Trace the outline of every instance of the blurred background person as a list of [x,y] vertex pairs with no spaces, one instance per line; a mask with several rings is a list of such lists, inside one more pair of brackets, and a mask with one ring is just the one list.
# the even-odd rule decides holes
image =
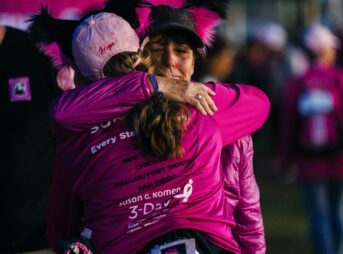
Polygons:
[[285,94],[281,143],[282,166],[286,167],[294,163],[297,169],[297,176],[302,188],[310,217],[311,233],[315,252],[319,254],[326,254],[343,253],[343,210],[343,128],[343,72],[335,67],[336,51],[340,44],[338,38],[327,28],[317,23],[308,28],[304,35],[304,43],[310,54],[312,62],[309,70],[302,76],[293,81],[287,86]]
[[290,66],[285,54],[287,47],[287,33],[283,26],[277,22],[265,21],[252,26],[248,32],[247,45],[241,49],[237,56],[232,74],[230,80],[235,83],[243,83],[252,84],[258,87],[266,93],[270,99],[271,103],[271,112],[266,124],[259,132],[254,135],[257,152],[257,156],[264,158],[256,163],[263,163],[263,165],[256,166],[262,170],[262,175],[266,175],[270,173],[275,163],[277,145],[275,141],[278,136],[280,110],[281,106],[282,91],[286,81],[290,74]]
[[2,119],[0,127],[1,138],[0,157],[0,176],[1,210],[2,220],[0,228],[1,233],[0,246],[0,253],[15,253],[42,249],[48,247],[44,238],[45,224],[45,211],[47,204],[47,197],[52,175],[51,169],[55,148],[55,142],[49,127],[48,110],[51,102],[60,93],[55,81],[55,74],[48,59],[38,52],[27,32],[4,26],[0,26],[0,118]]
[[[55,150],[55,141],[50,130],[48,112],[50,104],[61,92],[56,80],[58,73],[52,67],[50,60],[38,51],[31,36],[25,31],[28,26],[28,20],[33,13],[38,11],[44,0],[34,0],[30,2],[20,0],[16,1],[0,1],[0,47],[0,116],[2,120],[0,128],[1,137],[0,160],[1,169],[0,182],[1,203],[2,207],[1,212],[2,218],[1,227],[0,253],[16,253],[37,251],[48,248],[45,238],[45,212],[47,204],[47,198],[52,176],[52,166]],[[44,1],[52,12],[61,17],[68,18],[80,17],[82,13],[101,6],[103,1],[96,0],[74,1],[49,1]]]
[[228,82],[231,73],[234,67],[234,63],[236,52],[235,48],[224,35],[217,32],[217,33],[212,46],[206,50],[206,56],[199,68],[196,68],[195,72],[192,78],[196,80],[200,80],[202,82],[207,82],[211,81],[220,82]]

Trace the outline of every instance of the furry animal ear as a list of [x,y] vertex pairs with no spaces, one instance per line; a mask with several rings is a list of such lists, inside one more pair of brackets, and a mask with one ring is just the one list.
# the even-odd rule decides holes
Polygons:
[[138,26],[135,30],[138,35],[142,38],[146,34],[147,34],[149,28],[150,28],[152,21],[150,16],[151,12],[151,11],[150,7],[145,7],[141,6],[143,7],[137,7],[135,10],[138,20]]
[[46,42],[43,42],[35,44],[42,53],[50,58],[53,66],[55,69],[59,69],[63,66],[68,65],[72,65],[72,61],[64,54],[61,48],[57,42],[52,42],[50,43]]
[[48,11],[47,7],[42,6],[40,12],[40,13],[33,15],[29,21],[31,23],[29,27],[29,32],[33,38],[34,42],[37,44],[44,42],[48,42],[49,43],[53,42],[57,42],[66,56],[73,60],[71,44],[73,33],[75,29],[79,24],[79,20],[68,20],[56,19],[51,16]]
[[50,58],[53,66],[57,71],[56,81],[60,89],[64,91],[75,88],[74,80],[75,68],[72,59],[71,43],[74,30],[80,22],[78,21],[54,19],[49,13],[46,7],[42,7],[40,13],[32,16],[29,31],[37,47],[42,53]]
[[63,91],[69,90],[75,88],[74,78],[75,76],[75,70],[76,68],[72,61],[63,53],[57,42],[52,42],[50,43],[44,42],[37,44],[40,51],[51,59],[53,67],[58,71],[57,74],[56,79],[58,87]]
[[194,7],[204,7],[216,13],[220,18],[225,19],[226,19],[228,15],[228,11],[230,2],[230,0],[186,0],[187,4],[187,6]]
[[206,47],[211,47],[214,39],[216,27],[225,19],[227,19],[230,0],[186,0],[189,7],[190,5],[189,11],[193,17],[195,29],[197,33],[203,42],[207,46],[203,48],[201,53],[205,54]]
[[222,20],[218,14],[204,7],[193,7],[189,9],[189,11],[193,17],[195,30],[196,32],[203,42],[207,47],[211,47],[214,39],[215,33],[215,29],[222,21]]

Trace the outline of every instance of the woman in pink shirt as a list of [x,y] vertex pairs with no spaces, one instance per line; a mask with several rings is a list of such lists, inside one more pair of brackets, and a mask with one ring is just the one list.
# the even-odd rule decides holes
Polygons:
[[315,252],[323,254],[342,253],[343,249],[343,149],[343,71],[335,67],[336,51],[339,46],[339,41],[328,28],[315,23],[304,34],[304,44],[313,57],[313,62],[310,67],[303,75],[292,82],[286,87],[285,96],[281,143],[281,151],[282,165],[286,168],[293,164],[296,166],[298,179],[301,185],[308,208],[310,220],[310,230]]

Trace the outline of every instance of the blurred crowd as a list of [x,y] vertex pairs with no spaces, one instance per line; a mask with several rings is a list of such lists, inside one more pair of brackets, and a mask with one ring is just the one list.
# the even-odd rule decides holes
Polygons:
[[287,32],[281,24],[274,22],[265,22],[252,28],[248,34],[246,44],[238,46],[231,43],[225,39],[225,34],[218,32],[217,39],[214,47],[209,49],[205,64],[200,68],[202,75],[198,78],[202,81],[214,80],[231,83],[243,83],[255,85],[268,94],[271,104],[271,111],[268,121],[261,130],[254,134],[255,158],[256,173],[262,181],[268,180],[298,183],[303,193],[309,216],[311,237],[315,253],[342,253],[343,225],[343,143],[343,86],[342,53],[341,46],[343,22],[335,27],[329,27],[316,23],[304,28],[302,33],[296,36],[297,41],[288,40]]
[[[289,36],[282,24],[269,20],[253,25],[248,29],[245,42],[241,44],[231,41],[226,32],[230,27],[230,22],[218,28],[213,47],[206,49],[206,55],[196,67],[193,79],[200,82],[215,81],[225,83],[237,83],[257,86],[267,94],[271,103],[271,110],[269,118],[263,128],[253,135],[255,150],[256,175],[262,180],[298,181],[308,202],[313,243],[320,254],[343,253],[343,164],[343,105],[343,20],[334,27],[328,27],[318,23],[303,28],[301,34]],[[8,193],[2,200],[10,209],[2,209],[4,216],[8,219],[1,228],[5,243],[0,246],[0,253],[29,251],[46,247],[43,237],[44,227],[44,218],[43,211],[46,204],[51,174],[46,171],[53,159],[54,143],[51,132],[48,126],[47,111],[50,103],[64,90],[57,86],[55,79],[56,73],[46,58],[33,47],[33,43],[26,31],[11,27],[14,23],[0,26],[0,116],[5,121],[0,126],[2,141],[0,165],[14,169],[10,172],[1,172],[1,195]],[[33,101],[30,107],[22,103],[17,102]],[[9,96],[5,90],[8,85],[10,92]],[[293,42],[288,38],[296,38]]]

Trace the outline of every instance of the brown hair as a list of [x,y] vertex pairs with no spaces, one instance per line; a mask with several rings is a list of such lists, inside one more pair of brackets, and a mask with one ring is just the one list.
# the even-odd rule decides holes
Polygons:
[[[123,52],[115,55],[111,58],[109,60],[105,65],[103,69],[104,76],[114,76],[118,75],[125,74],[135,71],[141,71],[162,76],[168,76],[168,72],[166,68],[158,64],[151,55],[151,53],[147,49],[143,50],[138,50],[138,52]],[[134,64],[139,61],[138,65],[134,67]]]
[[[172,101],[163,96],[153,95],[142,103],[134,107],[125,117],[126,122],[134,128],[140,149],[144,155],[156,157],[162,159],[180,158],[183,154],[183,149],[181,143],[181,138],[185,129],[184,124],[188,118],[189,112],[184,104]],[[142,71],[163,76],[168,76],[168,72],[166,68],[157,64],[147,50],[142,51],[140,50],[137,52],[126,52],[115,55],[106,64],[103,71],[105,76],[111,76],[129,73],[133,71]],[[135,67],[133,67],[139,57],[140,63]]]

